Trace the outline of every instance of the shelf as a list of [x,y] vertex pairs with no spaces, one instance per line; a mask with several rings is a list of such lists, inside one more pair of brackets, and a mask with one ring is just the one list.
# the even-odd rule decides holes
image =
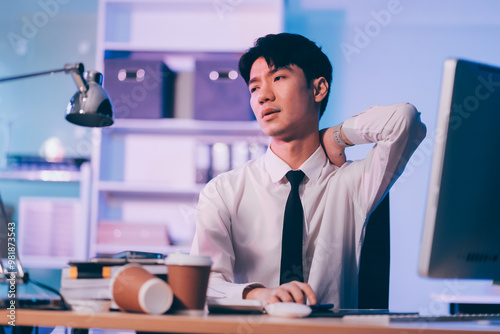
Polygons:
[[[100,40],[104,49],[143,50],[195,51],[200,52],[243,51],[250,47],[257,38],[269,33],[277,33],[282,31],[283,23],[282,15],[284,6],[282,0],[219,1],[203,0],[145,0],[109,0],[100,2],[101,25],[99,31]],[[152,32],[163,32],[161,38]]]
[[142,245],[141,246],[135,245],[118,245],[100,244],[96,244],[96,252],[99,254],[115,254],[123,251],[132,250],[137,251],[152,252],[157,253],[166,254],[174,252],[179,252],[190,253],[190,245],[177,245],[161,246],[163,247],[158,246],[154,247]]
[[157,119],[153,120],[147,119],[116,119],[114,125],[108,128],[102,129],[103,134],[124,133],[168,134],[176,134],[185,136],[194,135],[232,135],[243,136],[247,135],[256,136],[260,136],[266,140],[268,139],[263,133],[256,121],[233,121],[229,122],[213,121],[204,121],[188,119],[168,119]]
[[118,196],[138,196],[142,195],[157,196],[189,196],[198,195],[203,186],[204,185],[198,185],[191,188],[181,187],[174,187],[167,184],[155,183],[135,183],[120,181],[101,181],[96,185],[98,190],[101,192]]
[[[183,244],[192,240],[196,215],[196,204],[203,184],[195,184],[205,176],[214,175],[230,166],[240,166],[242,162],[258,156],[269,143],[269,137],[264,134],[256,121],[207,121],[182,118],[142,119],[128,119],[118,118],[111,127],[93,130],[92,176],[93,184],[91,199],[89,253],[91,257],[98,253],[115,253],[129,249],[164,253],[179,250],[189,252],[189,246],[154,247],[130,245],[97,244],[97,235],[102,219],[137,222],[155,222],[161,219],[167,224],[172,242]],[[100,0],[99,5],[96,51],[96,70],[104,71],[105,58],[114,56],[119,53],[110,51],[124,51],[132,59],[161,59],[176,72],[194,80],[195,57],[202,56],[208,53],[242,53],[254,44],[256,39],[267,34],[282,32],[283,24],[284,0],[215,1],[209,0]],[[192,98],[192,84],[184,82],[177,91],[187,101]],[[184,103],[179,108],[189,110],[175,115],[191,115],[192,104]],[[163,31],[161,39],[153,32]],[[185,87],[191,90],[184,95]]]
[[30,256],[28,255],[23,257],[22,265],[24,269],[28,268],[48,268],[57,269],[62,268],[67,266],[70,261],[75,260],[84,260],[81,258],[66,257],[48,256]]
[[81,173],[78,171],[47,170],[21,170],[17,171],[13,170],[0,171],[0,179],[7,180],[35,181],[52,182],[81,182]]

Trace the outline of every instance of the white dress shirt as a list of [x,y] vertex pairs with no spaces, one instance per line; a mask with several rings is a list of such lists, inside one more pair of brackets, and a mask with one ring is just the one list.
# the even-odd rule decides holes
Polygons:
[[[299,167],[306,175],[299,189],[304,211],[303,256],[304,279],[316,293],[319,303],[332,303],[341,308],[355,308],[357,304],[357,282],[359,258],[364,236],[364,228],[367,218],[400,174],[411,155],[425,135],[425,126],[420,122],[419,114],[411,104],[403,103],[386,106],[375,106],[343,122],[344,135],[355,144],[376,143],[365,159],[346,163],[340,168],[330,163],[321,146]],[[236,169],[220,175],[209,182],[201,192],[198,206],[196,230],[191,253],[211,256],[213,263],[208,295],[213,297],[242,298],[242,291],[250,284],[259,283],[267,287],[279,286],[283,219],[285,204],[291,187],[285,176],[291,168],[268,148],[265,155]]]

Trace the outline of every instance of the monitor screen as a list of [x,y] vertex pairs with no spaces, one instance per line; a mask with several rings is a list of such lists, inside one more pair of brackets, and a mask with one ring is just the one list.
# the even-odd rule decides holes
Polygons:
[[424,228],[419,261],[419,272],[422,276],[441,278],[500,279],[500,68],[463,60],[451,59],[445,61],[444,68],[431,174],[428,193]]

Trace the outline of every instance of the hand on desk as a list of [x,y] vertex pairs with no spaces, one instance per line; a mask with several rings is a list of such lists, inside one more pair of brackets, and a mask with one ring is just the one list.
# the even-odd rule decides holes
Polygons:
[[293,282],[286,283],[276,288],[272,288],[256,287],[249,291],[244,298],[247,299],[254,299],[261,300],[265,305],[280,302],[293,302],[305,304],[308,300],[310,305],[314,305],[317,303],[316,296],[309,284],[296,281],[291,281]]

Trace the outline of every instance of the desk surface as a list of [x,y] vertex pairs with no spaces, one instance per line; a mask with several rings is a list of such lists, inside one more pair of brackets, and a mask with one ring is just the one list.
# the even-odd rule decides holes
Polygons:
[[[368,333],[372,334],[387,333],[419,333],[437,333],[441,334],[452,333],[477,333],[481,331],[500,333],[500,325],[491,325],[472,323],[447,323],[379,324],[364,322],[346,322],[340,319],[326,318],[287,319],[275,318],[265,315],[246,314],[242,315],[215,315],[207,314],[203,316],[163,315],[151,315],[117,312],[91,313],[79,313],[71,311],[52,311],[28,310],[16,309],[15,314],[15,326],[31,326],[50,327],[61,326],[75,328],[93,328],[122,330],[124,329],[148,332],[181,333],[267,333],[271,334],[288,333],[333,333],[337,334]],[[10,311],[3,309],[0,313],[0,324],[8,326]]]

